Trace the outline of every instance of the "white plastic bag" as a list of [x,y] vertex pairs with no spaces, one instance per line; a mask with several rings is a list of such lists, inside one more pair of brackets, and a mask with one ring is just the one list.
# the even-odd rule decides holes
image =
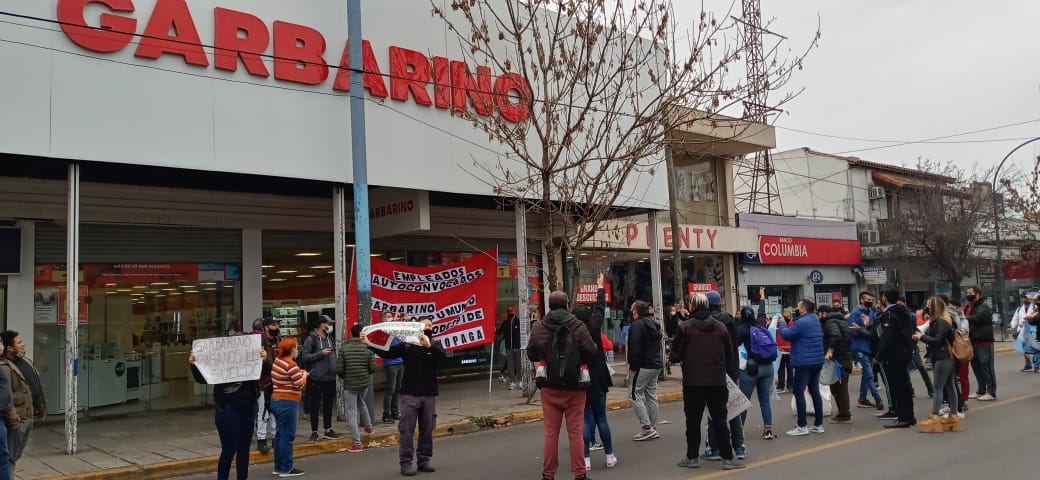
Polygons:
[[[833,397],[828,386],[824,385],[820,385],[820,393],[822,398],[823,412],[824,417],[832,415],[834,407],[833,404]],[[814,415],[815,412],[811,397],[807,389],[803,393],[806,403],[806,410],[808,415]],[[797,416],[796,400],[792,395],[791,406],[792,414]]]

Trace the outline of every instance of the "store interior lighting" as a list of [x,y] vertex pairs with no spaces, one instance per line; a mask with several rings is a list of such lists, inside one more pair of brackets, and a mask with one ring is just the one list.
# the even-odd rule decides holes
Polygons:
[[300,252],[295,254],[295,256],[300,257],[310,257],[319,256],[322,254],[318,252]]
[[299,272],[296,270],[281,270],[276,272],[276,273],[281,274],[293,274]]
[[316,276],[312,274],[299,274],[301,275],[296,275],[296,278],[313,278]]
[[334,267],[331,265],[316,265],[309,267],[312,269],[329,269]]

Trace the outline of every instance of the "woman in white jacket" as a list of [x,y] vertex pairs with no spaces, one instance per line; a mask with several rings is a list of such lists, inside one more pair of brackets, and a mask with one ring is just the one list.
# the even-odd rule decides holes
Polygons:
[[[1037,329],[1028,323],[1027,319],[1037,314],[1037,307],[1033,304],[1036,296],[1036,292],[1027,292],[1022,297],[1023,301],[1022,305],[1017,308],[1014,314],[1008,329],[1009,334],[1013,335],[1024,347],[1030,345],[1035,338]],[[1033,366],[1032,357],[1027,348],[1024,354],[1025,364],[1021,372],[1030,372],[1035,371]]]

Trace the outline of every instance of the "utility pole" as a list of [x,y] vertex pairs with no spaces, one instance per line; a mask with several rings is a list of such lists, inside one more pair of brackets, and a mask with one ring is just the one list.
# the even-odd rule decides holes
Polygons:
[[1005,316],[1004,304],[1007,299],[1006,285],[1004,275],[1002,248],[1000,232],[1000,220],[1001,218],[997,190],[997,185],[999,178],[999,174],[1006,161],[1017,151],[1023,147],[1034,142],[1040,141],[1040,137],[1036,137],[1025,142],[1012,149],[1002,160],[995,169],[991,187],[996,248],[996,270],[998,293],[998,297],[997,306],[1001,321],[1002,333],[1006,327],[1004,320]]
[[350,72],[350,90],[351,148],[353,172],[355,250],[356,278],[351,280],[356,282],[358,295],[358,313],[357,323],[364,325],[371,325],[371,255],[368,204],[367,156],[362,49],[363,42],[360,0],[348,0],[347,6]]

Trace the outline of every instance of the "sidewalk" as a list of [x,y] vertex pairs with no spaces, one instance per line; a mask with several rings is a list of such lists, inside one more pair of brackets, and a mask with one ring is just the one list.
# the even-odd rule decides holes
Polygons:
[[[207,408],[182,411],[142,413],[120,418],[89,421],[79,424],[78,454],[71,456],[64,454],[64,425],[61,417],[49,419],[47,423],[35,427],[25,452],[17,465],[16,479],[56,478],[160,478],[215,470],[215,456],[219,454],[219,440],[213,421],[213,409]],[[441,384],[438,400],[438,434],[447,435],[478,430],[467,417],[493,417],[498,425],[540,420],[541,412],[537,394],[528,406],[520,390],[511,391],[496,378],[489,395],[487,375],[480,378]],[[310,432],[309,421],[300,421],[296,439],[296,456],[303,456],[342,450],[350,445],[351,440],[347,438],[313,444],[307,442]],[[375,424],[376,434],[362,438],[370,446],[397,444],[396,425]],[[628,406],[624,384],[624,364],[616,363],[617,374],[609,396],[611,408]],[[681,384],[677,376],[659,384],[659,395],[662,401],[673,401],[681,398]],[[345,437],[349,437],[346,423],[334,420],[333,428]],[[271,462],[273,454],[260,456],[253,446],[253,462]],[[382,392],[376,392],[377,416],[381,410]],[[673,368],[673,375],[679,375],[679,368]]]

